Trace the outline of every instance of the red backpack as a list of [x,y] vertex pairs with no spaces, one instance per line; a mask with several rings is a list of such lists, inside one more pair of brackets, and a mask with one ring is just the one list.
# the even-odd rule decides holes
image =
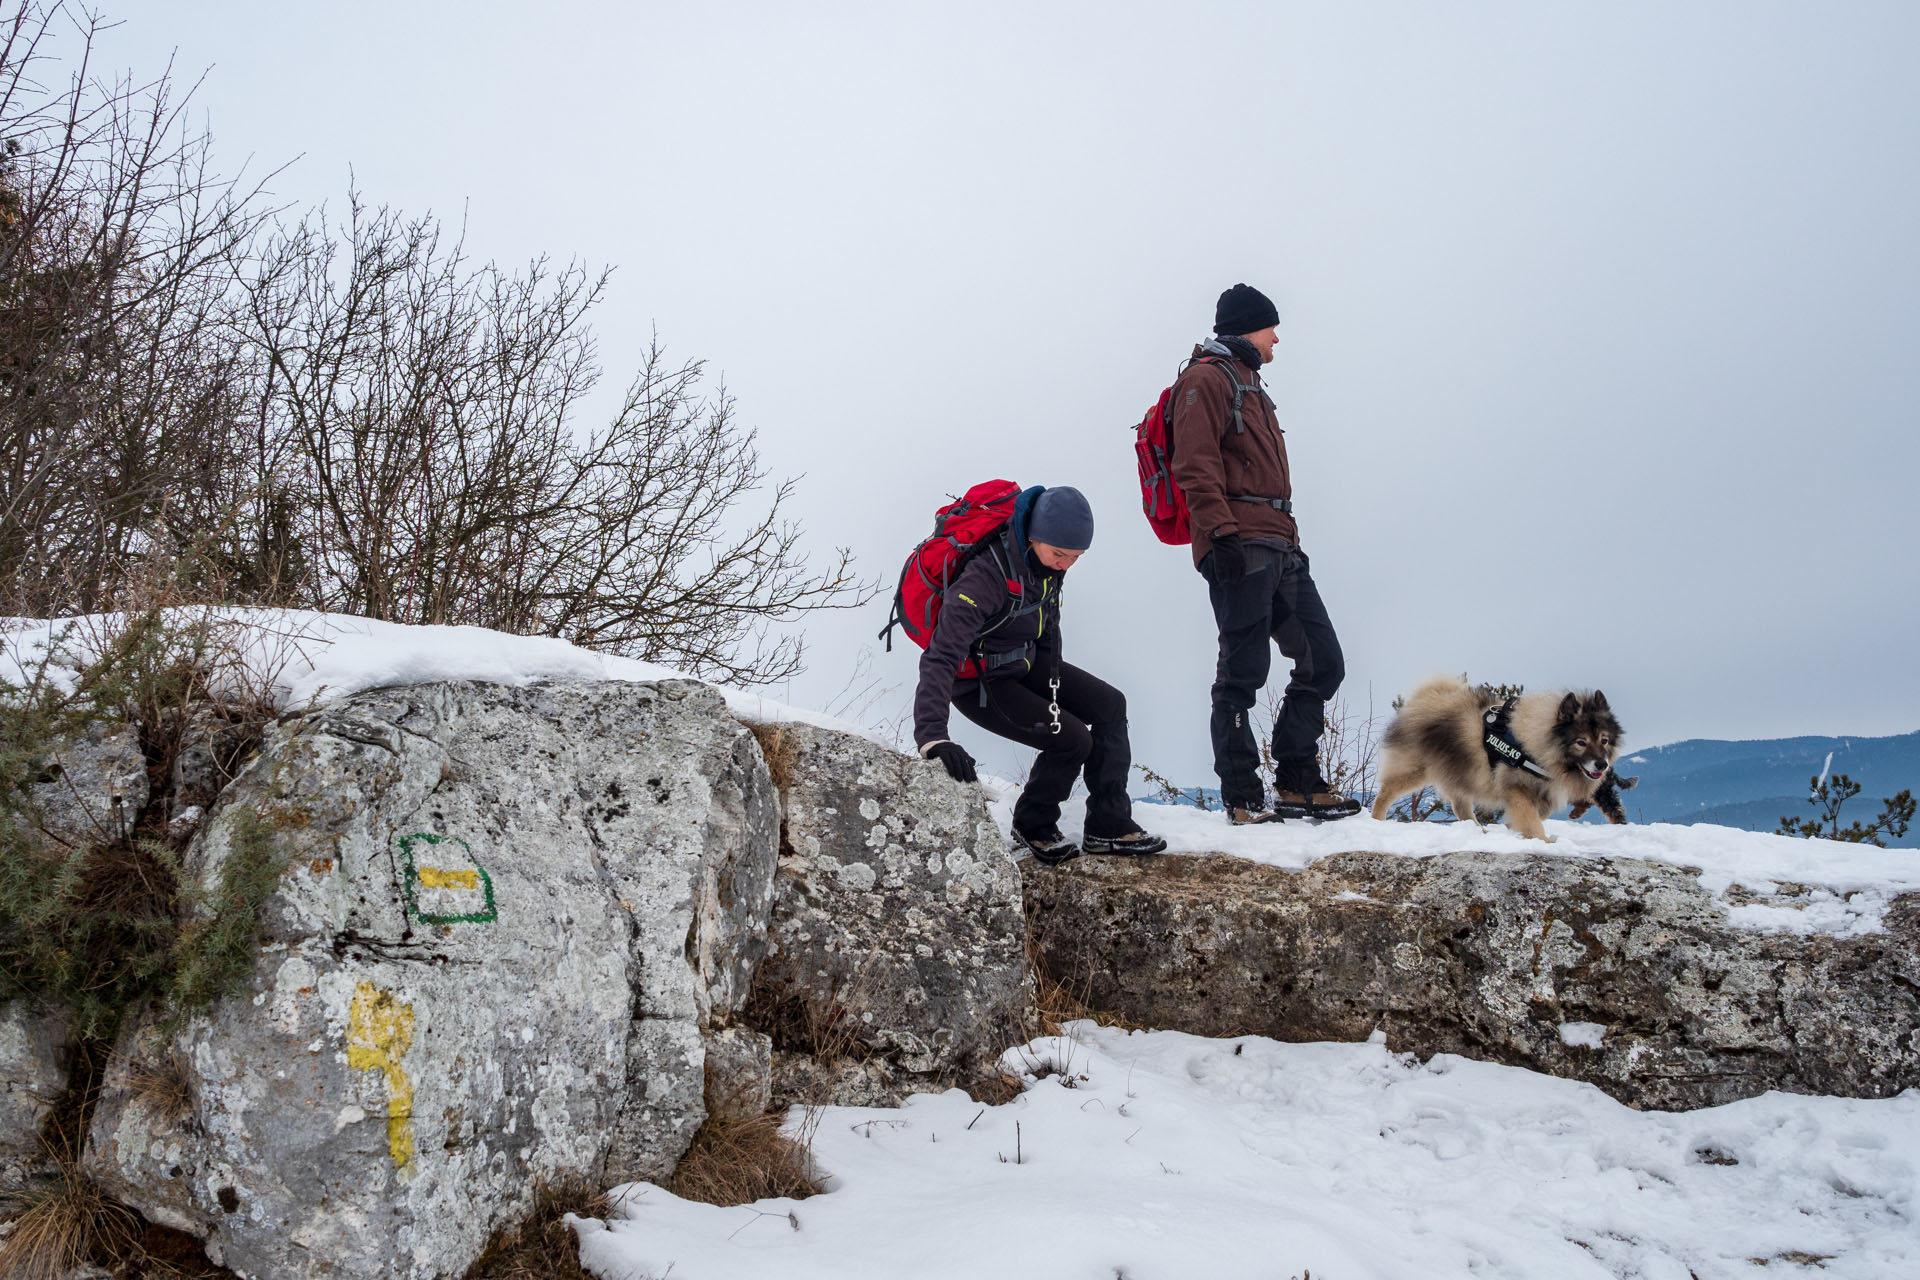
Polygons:
[[[888,624],[879,634],[891,650],[891,632],[897,624],[915,644],[924,649],[929,644],[942,609],[944,593],[972,558],[986,549],[1012,518],[1021,486],[1006,480],[992,480],[972,486],[958,499],[938,509],[932,534],[916,546],[904,565]],[[964,679],[980,674],[975,658],[970,657],[958,669]],[[1009,588],[1017,596],[1021,590],[1019,582],[1009,579]]]
[[[1171,471],[1172,444],[1170,436],[1172,412],[1172,386],[1165,389],[1137,427],[1135,445],[1145,514],[1157,537],[1166,544],[1185,545],[1191,544],[1190,515],[1186,499]],[[1222,369],[1233,386],[1232,418],[1237,432],[1245,433],[1241,402],[1254,385],[1241,382],[1233,370],[1231,360],[1215,356],[1202,356],[1191,363],[1213,365]]]

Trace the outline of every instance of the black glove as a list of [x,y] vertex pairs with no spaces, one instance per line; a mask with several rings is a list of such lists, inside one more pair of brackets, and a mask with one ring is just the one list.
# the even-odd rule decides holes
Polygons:
[[1213,539],[1211,552],[1213,563],[1213,573],[1217,582],[1223,585],[1237,583],[1246,576],[1246,552],[1239,535],[1235,533],[1217,536]]
[[978,781],[978,777],[974,759],[965,749],[955,742],[945,741],[930,747],[925,754],[927,758],[941,761],[951,777],[957,781],[969,783]]

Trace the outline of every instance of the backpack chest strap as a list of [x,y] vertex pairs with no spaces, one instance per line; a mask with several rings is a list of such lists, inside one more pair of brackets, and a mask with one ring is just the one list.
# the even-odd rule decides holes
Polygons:
[[1202,361],[1218,368],[1227,378],[1233,390],[1231,414],[1236,434],[1245,434],[1246,429],[1242,409],[1243,401],[1248,392],[1256,390],[1271,410],[1275,407],[1271,397],[1261,385],[1252,382],[1242,383],[1232,367],[1235,362],[1231,359],[1218,357],[1203,357]]

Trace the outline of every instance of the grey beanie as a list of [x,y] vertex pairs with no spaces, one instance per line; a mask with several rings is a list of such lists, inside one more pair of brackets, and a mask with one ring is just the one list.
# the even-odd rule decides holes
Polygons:
[[1090,504],[1079,490],[1065,486],[1045,489],[1034,501],[1028,525],[1028,536],[1032,540],[1067,550],[1084,551],[1090,547],[1094,528]]

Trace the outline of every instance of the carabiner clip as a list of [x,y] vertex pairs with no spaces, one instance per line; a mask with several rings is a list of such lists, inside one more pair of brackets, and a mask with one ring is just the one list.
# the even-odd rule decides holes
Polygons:
[[1051,717],[1050,733],[1056,735],[1062,733],[1061,709],[1057,700],[1060,682],[1057,676],[1050,679],[1051,700],[1048,707]]

